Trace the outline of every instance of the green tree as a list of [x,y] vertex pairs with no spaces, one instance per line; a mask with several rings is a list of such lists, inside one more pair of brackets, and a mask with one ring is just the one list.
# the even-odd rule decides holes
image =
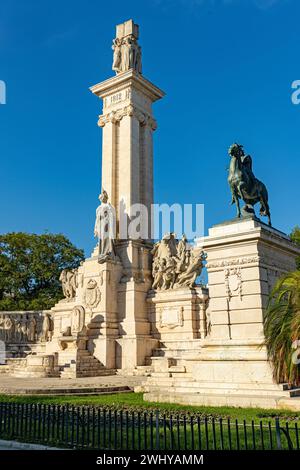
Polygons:
[[72,269],[77,267],[84,258],[83,250],[78,249],[62,234],[47,234],[38,235],[19,232],[0,235],[0,310],[45,309],[51,308],[55,303],[63,297],[59,277],[62,269]]
[[300,365],[295,362],[295,354],[294,341],[299,341],[300,337],[300,270],[285,274],[276,284],[271,294],[264,321],[266,344],[269,358],[273,366],[273,375],[277,383],[287,382],[291,385],[300,385]]
[[[293,242],[299,245],[300,247],[300,227],[298,226],[296,226],[293,230],[290,236]],[[297,260],[297,269],[300,270],[300,257],[298,257]]]

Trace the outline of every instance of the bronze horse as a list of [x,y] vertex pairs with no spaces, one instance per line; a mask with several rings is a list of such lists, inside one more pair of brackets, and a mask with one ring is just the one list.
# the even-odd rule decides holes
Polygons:
[[[251,215],[256,215],[253,206],[260,201],[260,215],[268,217],[268,223],[271,227],[271,219],[270,210],[268,202],[268,192],[265,185],[255,177],[252,171],[252,159],[250,155],[245,155],[242,145],[235,143],[230,148],[228,152],[231,158],[229,170],[228,182],[231,190],[232,196],[231,204],[236,204],[237,210],[237,217],[239,218]],[[245,206],[241,208],[239,199],[243,199]]]

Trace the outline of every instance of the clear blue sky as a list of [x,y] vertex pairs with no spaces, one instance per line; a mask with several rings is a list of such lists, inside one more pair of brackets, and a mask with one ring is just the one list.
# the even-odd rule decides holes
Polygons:
[[0,231],[63,232],[89,255],[94,244],[93,233],[94,215],[100,186],[101,130],[96,126],[101,102],[88,90],[90,86],[112,76],[111,65],[111,41],[115,33],[115,25],[131,17],[140,25],[140,43],[143,48],[143,68],[145,76],[166,91],[167,96],[155,105],[155,114],[159,127],[155,134],[155,202],[205,203],[206,227],[235,216],[234,208],[229,207],[230,195],[226,180],[228,160],[227,149],[232,142],[238,140],[253,157],[255,174],[268,186],[274,227],[289,232],[300,220],[299,208],[300,132],[300,107],[291,104],[291,82],[300,78],[299,55],[300,32],[299,25],[300,2],[295,0],[114,0],[110,2],[97,0],[0,0],[0,79],[7,83],[7,104],[0,106],[0,144],[1,166],[0,203],[1,210]]

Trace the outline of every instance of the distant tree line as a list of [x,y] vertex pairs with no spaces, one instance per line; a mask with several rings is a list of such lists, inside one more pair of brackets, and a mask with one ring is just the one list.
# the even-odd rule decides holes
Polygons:
[[18,232],[0,235],[0,310],[30,310],[49,309],[59,300],[63,297],[59,278],[61,270],[76,268],[84,258],[83,250],[76,248],[63,234],[51,234],[47,233],[41,235]]

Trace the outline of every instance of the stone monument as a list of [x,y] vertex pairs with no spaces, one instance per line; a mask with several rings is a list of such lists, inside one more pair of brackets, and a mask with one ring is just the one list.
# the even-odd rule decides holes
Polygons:
[[[153,135],[156,125],[152,110],[153,103],[165,96],[163,92],[143,76],[141,47],[139,43],[139,28],[131,19],[117,26],[113,47],[113,77],[91,87],[92,93],[102,100],[103,107],[97,123],[102,130],[102,188],[93,231],[98,242],[91,256],[76,269],[64,269],[60,276],[64,298],[48,312],[5,312],[0,314],[0,338],[4,341],[12,362],[8,368],[13,375],[39,377],[87,377],[118,373],[150,375],[145,383],[145,399],[197,405],[226,405],[300,409],[300,389],[288,389],[287,385],[274,383],[264,343],[263,319],[268,297],[275,282],[282,274],[295,269],[300,250],[286,235],[271,226],[271,217],[266,186],[254,176],[251,157],[244,153],[243,146],[234,143],[229,149],[230,163],[228,178],[232,199],[237,209],[237,218],[212,227],[207,237],[191,245],[184,234],[179,241],[174,233],[168,233],[154,245],[152,238],[153,176]],[[260,216],[267,216],[268,226],[255,216],[255,206],[260,202]],[[199,279],[206,262],[208,286],[203,286]]]

